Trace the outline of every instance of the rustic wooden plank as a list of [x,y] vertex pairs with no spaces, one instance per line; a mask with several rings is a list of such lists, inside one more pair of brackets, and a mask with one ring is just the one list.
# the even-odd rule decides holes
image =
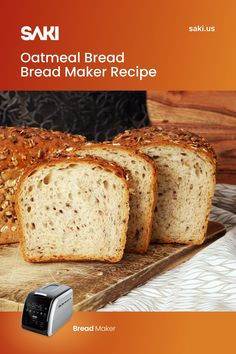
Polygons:
[[206,111],[216,112],[231,116],[236,117],[236,91],[148,91],[147,95],[148,99],[155,101],[172,106],[180,107],[195,108],[200,109]]
[[156,91],[154,92],[148,92],[148,109],[150,118],[153,125],[173,127],[182,127],[197,133],[207,138],[211,143],[216,151],[218,159],[218,165],[217,182],[236,184],[236,91],[222,92],[214,92],[172,91]]
[[224,226],[218,223],[210,222],[208,229],[208,235],[205,243],[201,246],[165,245],[152,244],[145,255],[126,254],[123,260],[117,264],[113,264],[94,262],[65,262],[38,264],[31,264],[24,261],[17,244],[0,246],[0,311],[22,311],[24,300],[29,292],[49,282],[57,282],[66,284],[72,287],[74,291],[74,311],[92,311],[97,309],[125,294],[134,288],[144,283],[154,276],[158,275],[172,268],[193,256],[197,252],[224,234],[225,230]]

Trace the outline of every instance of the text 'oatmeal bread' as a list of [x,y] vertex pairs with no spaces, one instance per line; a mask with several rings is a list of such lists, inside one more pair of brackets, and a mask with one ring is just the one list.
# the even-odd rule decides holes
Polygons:
[[127,177],[123,170],[118,165],[109,163],[105,160],[92,158],[73,158],[43,163],[28,170],[22,177],[18,189],[16,204],[17,216],[19,221],[20,241],[25,259],[32,262],[41,262],[67,260],[94,260],[116,262],[122,258],[125,245],[129,214],[129,197]]
[[205,139],[182,129],[164,130],[166,129],[155,127],[127,131],[117,136],[114,141],[122,145],[135,147],[137,150],[147,154],[155,161],[158,171],[158,196],[157,207],[154,212],[154,220],[152,240],[164,243],[200,244],[204,241],[207,228],[208,217],[215,186],[216,160],[214,151]]
[[94,143],[86,143],[76,152],[77,156],[82,156],[91,155],[101,157],[107,160],[113,161],[130,172],[129,177],[130,207],[130,212],[128,230],[127,234],[126,249],[127,252],[142,253],[146,252],[150,242],[152,230],[154,209],[156,206],[157,171],[154,163],[147,155],[137,152],[133,149],[119,146],[107,143],[102,143],[98,144]]
[[84,137],[55,131],[50,131],[38,128],[26,128],[4,127],[0,127],[0,244],[11,243],[18,242],[17,220],[15,210],[15,196],[20,176],[29,165],[33,165],[50,158],[60,156],[62,152],[65,154],[70,154],[74,148],[78,148],[86,139]]

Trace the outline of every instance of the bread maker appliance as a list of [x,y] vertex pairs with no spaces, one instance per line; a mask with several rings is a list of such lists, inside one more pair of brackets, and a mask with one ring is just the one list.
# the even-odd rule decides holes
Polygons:
[[68,286],[60,284],[54,283],[52,284],[48,284],[36,290],[29,293],[26,299],[24,306],[22,318],[22,326],[23,328],[43,335],[50,336],[66,322],[71,317],[73,309],[73,290]]

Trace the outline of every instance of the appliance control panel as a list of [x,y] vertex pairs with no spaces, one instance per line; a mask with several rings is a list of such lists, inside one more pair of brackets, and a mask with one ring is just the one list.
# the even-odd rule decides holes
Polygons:
[[23,319],[24,324],[33,328],[40,330],[45,330],[47,329],[48,321],[48,315],[51,302],[51,299],[38,295],[30,295],[27,299],[24,310]]

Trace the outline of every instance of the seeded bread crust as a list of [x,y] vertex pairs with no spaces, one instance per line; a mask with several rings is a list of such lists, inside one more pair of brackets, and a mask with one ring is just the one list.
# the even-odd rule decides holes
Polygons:
[[170,145],[174,146],[178,145],[185,148],[193,150],[198,153],[206,157],[211,160],[212,164],[216,166],[216,155],[212,147],[204,138],[197,135],[193,133],[183,129],[164,129],[161,127],[149,127],[145,128],[130,130],[126,130],[125,132],[118,135],[114,138],[113,142],[123,145],[127,146],[138,147],[143,145],[148,146],[155,146],[157,143],[161,145]]
[[[79,155],[81,150],[94,150],[94,156],[96,156],[96,150],[104,149],[108,149],[114,151],[122,152],[123,151],[131,156],[135,159],[139,158],[146,161],[152,170],[152,179],[150,189],[150,197],[152,200],[152,207],[147,210],[145,210],[146,214],[146,219],[143,231],[141,235],[141,240],[136,245],[132,244],[132,246],[126,247],[126,252],[139,253],[145,253],[147,250],[151,239],[153,222],[154,208],[156,207],[157,199],[157,183],[158,175],[157,171],[156,166],[153,160],[145,154],[137,151],[133,148],[122,146],[115,144],[110,143],[112,142],[97,143],[93,143],[87,142],[80,147],[76,154]],[[130,187],[130,193],[132,193],[131,186]],[[128,228],[128,238],[129,236],[129,226]],[[119,164],[117,160],[116,163]]]
[[[184,244],[189,244],[196,245],[201,244],[204,242],[207,229],[209,215],[211,206],[211,202],[214,192],[216,181],[216,155],[214,150],[212,147],[204,138],[183,129],[164,129],[161,127],[150,127],[140,129],[128,130],[116,136],[113,141],[114,143],[135,148],[139,151],[143,147],[153,147],[162,145],[178,147],[184,148],[193,151],[197,154],[210,162],[212,169],[211,173],[212,175],[212,188],[208,202],[207,211],[202,233],[201,238],[197,240],[185,241]],[[162,235],[161,243],[182,243],[177,240],[171,239],[169,235]]]
[[[123,256],[126,240],[126,235],[128,227],[129,211],[129,202],[128,179],[129,177],[126,171],[116,164],[112,163],[100,158],[87,156],[88,157],[83,157],[61,158],[53,159],[49,161],[40,163],[35,166],[31,166],[26,169],[22,175],[19,182],[16,195],[16,212],[18,220],[18,229],[20,245],[23,254],[24,260],[31,262],[44,262],[71,261],[81,260],[88,261],[107,261],[113,263],[120,261]],[[90,164],[105,170],[113,173],[120,178],[123,183],[125,187],[125,205],[123,206],[126,211],[126,223],[123,223],[123,232],[121,238],[121,248],[116,257],[107,258],[87,257],[78,257],[73,255],[67,256],[56,256],[37,258],[31,257],[27,252],[24,240],[22,217],[20,204],[20,200],[21,188],[23,183],[26,179],[37,171],[47,167],[62,163],[64,162],[73,164],[74,163],[82,163]]]
[[0,244],[14,243],[18,242],[17,221],[15,210],[15,195],[20,176],[22,175],[26,167],[51,158],[60,156],[62,153],[66,154],[70,154],[74,148],[78,148],[86,139],[79,135],[73,135],[56,131],[50,131],[38,128],[32,128],[0,127]]

